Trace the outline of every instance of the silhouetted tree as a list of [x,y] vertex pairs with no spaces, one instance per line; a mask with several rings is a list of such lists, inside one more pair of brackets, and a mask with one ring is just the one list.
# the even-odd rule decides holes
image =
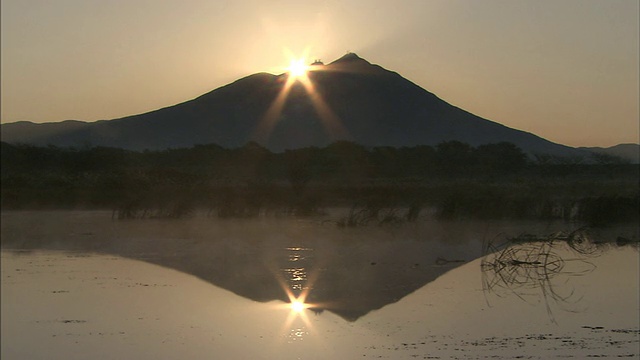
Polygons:
[[436,154],[438,165],[442,172],[447,175],[471,175],[471,170],[475,164],[475,160],[472,147],[468,144],[457,141],[450,141],[438,144],[436,148]]
[[432,146],[420,145],[413,147],[404,147],[399,149],[399,157],[398,161],[405,171],[400,175],[409,176],[429,176],[434,174],[437,170],[438,159],[437,158],[436,151]]
[[333,173],[343,180],[358,180],[369,176],[370,168],[369,157],[369,153],[364,146],[348,141],[337,141],[326,147],[322,152],[325,159],[325,163],[329,165]]
[[495,174],[516,173],[522,170],[527,164],[527,155],[518,147],[511,143],[505,142],[500,142],[502,143],[481,145],[475,150],[475,156],[477,160],[477,164],[480,171],[486,173]]
[[308,182],[312,179],[313,173],[313,169],[312,169],[318,150],[315,148],[305,148],[307,149],[289,150],[285,151],[284,157],[287,167],[287,177],[296,195],[300,196]]

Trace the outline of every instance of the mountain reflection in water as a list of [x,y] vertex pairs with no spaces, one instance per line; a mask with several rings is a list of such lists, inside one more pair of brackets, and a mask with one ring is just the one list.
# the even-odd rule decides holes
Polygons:
[[[483,241],[500,233],[550,233],[567,224],[455,222],[425,222],[394,227],[371,227],[351,229],[342,229],[313,220],[280,219],[222,220],[203,217],[171,221],[164,220],[114,221],[104,212],[13,212],[2,214],[2,248],[77,250],[111,254],[156,264],[190,274],[249,299],[264,302],[275,300],[289,302],[288,292],[297,298],[303,293],[316,314],[326,309],[352,322],[372,311],[397,301],[454,268],[481,257],[483,253]],[[493,279],[488,283],[494,292],[499,287],[506,288],[503,277],[508,268],[498,271],[499,255],[493,259]],[[514,283],[520,282],[518,272],[523,269],[512,266]],[[482,265],[485,270],[489,268],[487,259]]]

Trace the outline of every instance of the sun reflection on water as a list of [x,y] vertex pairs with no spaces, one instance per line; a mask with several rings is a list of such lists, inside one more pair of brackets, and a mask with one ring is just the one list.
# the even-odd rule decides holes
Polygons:
[[288,340],[289,342],[298,341],[303,341],[305,337],[309,335],[309,333],[305,327],[299,327],[297,328],[292,328],[287,335]]
[[315,249],[307,247],[290,246],[282,248],[285,252],[285,258],[288,263],[294,266],[286,267],[279,267],[274,273],[278,280],[282,289],[286,295],[288,301],[280,305],[279,308],[287,312],[286,318],[280,333],[286,341],[290,343],[302,341],[306,337],[313,335],[313,325],[309,317],[310,311],[317,315],[322,312],[323,306],[320,304],[308,302],[309,293],[314,289],[313,285],[321,268],[318,263],[314,253]]
[[306,270],[303,266],[298,268],[292,268],[284,269],[283,271],[289,276],[288,281],[295,282],[306,281],[307,279],[307,275]]
[[296,312],[301,312],[306,308],[306,304],[302,303],[304,302],[298,301],[296,300],[291,303],[291,309]]

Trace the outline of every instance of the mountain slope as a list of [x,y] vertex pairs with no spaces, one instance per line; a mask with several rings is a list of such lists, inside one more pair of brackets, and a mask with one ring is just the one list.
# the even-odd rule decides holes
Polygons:
[[366,146],[399,146],[434,145],[444,141],[457,140],[474,145],[509,141],[530,153],[546,153],[558,155],[574,154],[578,150],[551,142],[529,133],[513,129],[479,117],[449,104],[397,74],[370,63],[351,53],[327,65],[319,65],[307,75],[313,90],[308,89],[300,82],[294,82],[287,93],[287,74],[275,75],[263,73],[251,75],[186,102],[150,112],[118,119],[91,123],[71,122],[40,124],[21,122],[2,125],[2,141],[13,143],[52,144],[60,146],[100,145],[138,150],[189,147],[196,144],[215,143],[224,147],[239,147],[250,141],[257,141],[274,151],[311,146],[324,146],[336,140],[351,140]]
[[599,147],[584,147],[578,148],[585,150],[601,154],[618,157],[631,163],[636,164],[640,163],[640,144],[621,144],[614,146],[605,148]]

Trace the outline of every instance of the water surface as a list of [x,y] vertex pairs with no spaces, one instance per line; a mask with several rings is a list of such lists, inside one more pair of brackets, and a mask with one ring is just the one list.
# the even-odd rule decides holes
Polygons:
[[[563,241],[514,243],[502,248],[499,242],[513,234],[550,234],[569,230],[567,224],[478,222],[424,222],[397,227],[341,229],[322,221],[289,219],[220,220],[203,217],[178,221],[112,221],[107,213],[95,212],[14,212],[2,214],[2,359],[154,358],[302,359],[405,358],[509,358],[522,355],[531,358],[606,356],[639,356],[638,248],[615,239],[633,239],[636,230],[624,227],[590,232],[591,238],[615,240],[592,247],[570,247]],[[296,314],[289,309],[287,292],[297,296],[305,292],[312,307]],[[487,240],[494,240],[495,249],[487,253]]]

